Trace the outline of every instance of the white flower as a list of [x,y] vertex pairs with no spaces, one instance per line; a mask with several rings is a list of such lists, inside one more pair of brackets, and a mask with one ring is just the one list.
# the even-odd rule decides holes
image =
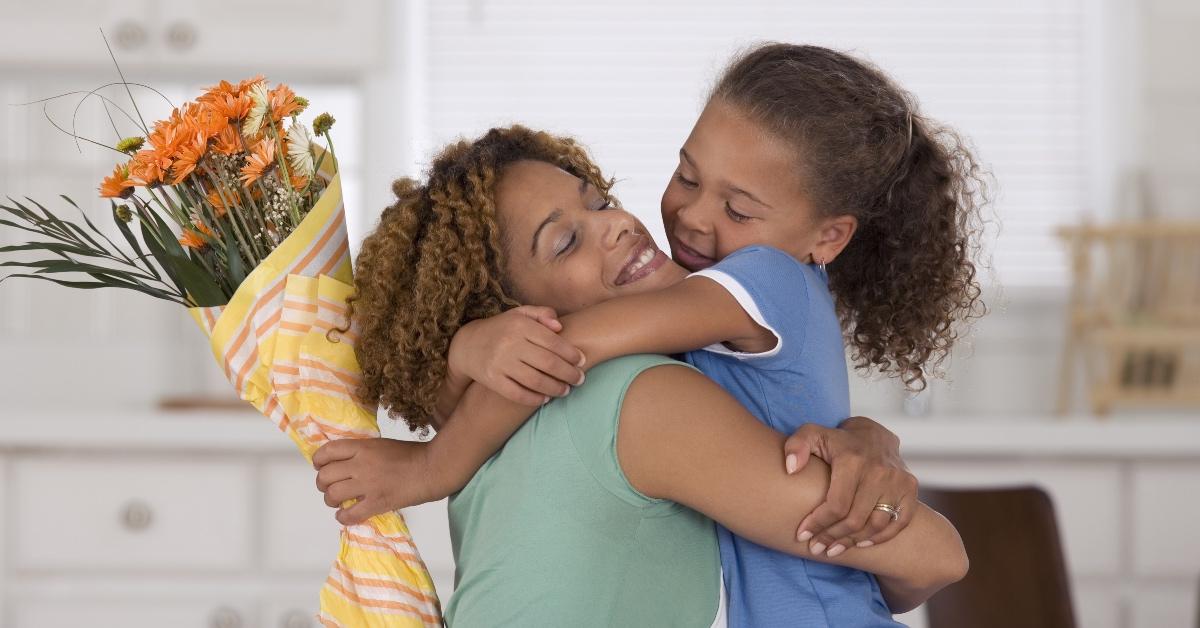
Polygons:
[[267,114],[269,98],[266,83],[261,81],[250,87],[251,107],[243,123],[242,132],[245,137],[252,138],[258,134],[261,129],[265,115]]
[[310,179],[314,173],[314,157],[312,147],[312,138],[308,131],[307,127],[301,124],[293,124],[287,132],[288,149],[287,154],[288,162],[294,173]]

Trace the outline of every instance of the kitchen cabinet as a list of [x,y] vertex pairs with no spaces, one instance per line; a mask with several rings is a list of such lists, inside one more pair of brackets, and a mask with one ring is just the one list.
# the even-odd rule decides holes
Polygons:
[[236,0],[209,0],[205,2],[171,2],[164,0],[0,0],[0,14],[4,15],[5,35],[0,41],[0,66],[107,68],[112,64],[99,32],[102,28],[122,67],[129,69],[158,69],[172,72],[211,68],[272,72],[291,70],[331,74],[357,72],[384,64],[383,12],[391,9],[384,0],[356,0],[334,3],[311,0],[258,0],[249,3]]

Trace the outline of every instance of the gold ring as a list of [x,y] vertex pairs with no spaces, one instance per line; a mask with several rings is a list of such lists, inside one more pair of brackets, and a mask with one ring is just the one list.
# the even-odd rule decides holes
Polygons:
[[883,503],[877,503],[872,510],[878,510],[889,514],[891,521],[896,521],[899,517],[900,513],[899,508]]

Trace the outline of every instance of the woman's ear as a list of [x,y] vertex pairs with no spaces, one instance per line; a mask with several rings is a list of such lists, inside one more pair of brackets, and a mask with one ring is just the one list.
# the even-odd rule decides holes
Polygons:
[[827,264],[833,262],[849,243],[857,228],[857,218],[847,214],[837,216],[823,220],[820,227],[818,240],[812,251],[813,261],[819,264]]

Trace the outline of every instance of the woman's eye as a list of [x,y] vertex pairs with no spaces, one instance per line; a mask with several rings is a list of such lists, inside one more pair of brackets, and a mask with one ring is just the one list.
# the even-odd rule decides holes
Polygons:
[[685,188],[692,189],[696,187],[697,183],[686,178],[680,173],[676,171],[675,175],[675,179]]
[[564,240],[555,252],[556,257],[560,256],[567,251],[573,247],[576,241],[576,234],[572,233],[568,239]]
[[736,222],[742,223],[748,221],[751,217],[745,215],[738,212],[733,209],[729,203],[725,203],[725,209],[727,214],[730,218]]
[[596,207],[595,211],[601,211],[613,208],[619,205],[613,198],[603,199],[603,203]]

